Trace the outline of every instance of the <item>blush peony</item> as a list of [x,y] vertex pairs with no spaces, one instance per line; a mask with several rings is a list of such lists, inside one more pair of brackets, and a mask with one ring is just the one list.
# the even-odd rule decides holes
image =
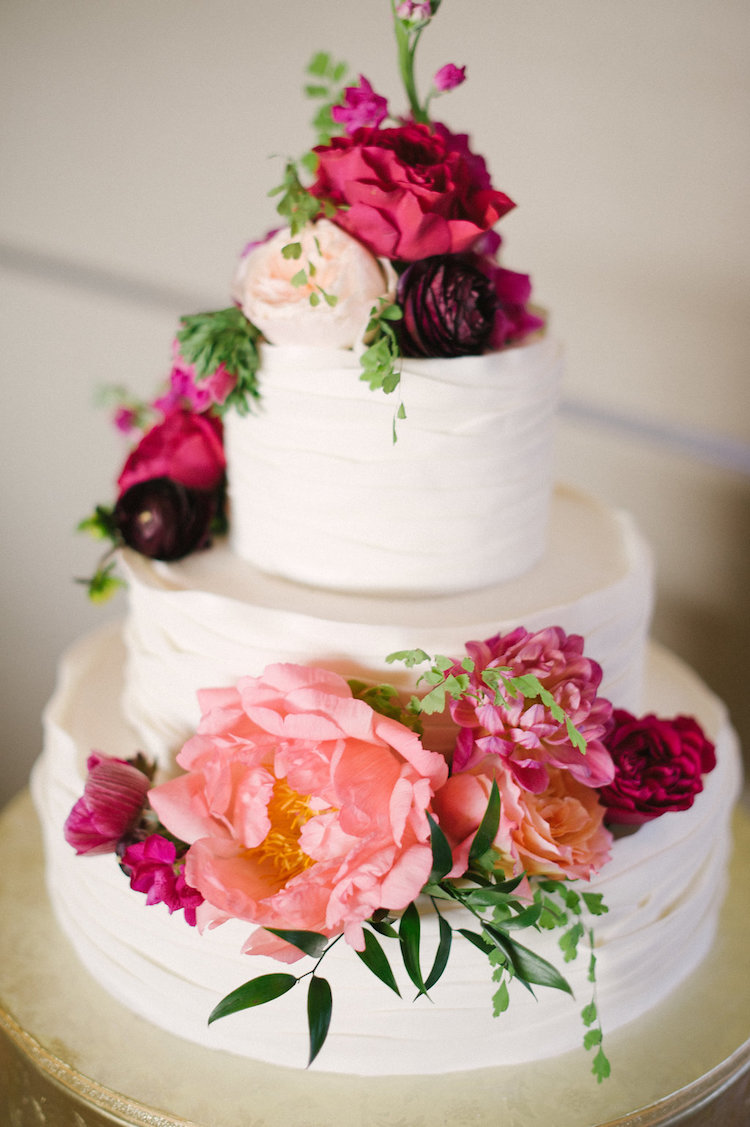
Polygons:
[[[395,277],[389,265],[380,263],[362,243],[328,220],[322,219],[305,228],[298,238],[292,238],[288,228],[278,231],[268,240],[254,244],[241,260],[233,283],[233,296],[245,315],[270,343],[277,345],[303,345],[311,347],[351,348],[360,342],[365,332],[371,311],[381,297],[391,298],[395,290]],[[284,248],[296,242],[301,245],[301,257],[284,257]],[[303,270],[308,279],[297,285],[293,279]],[[321,291],[336,301],[331,304],[321,295]]]
[[450,876],[459,877],[466,871],[470,848],[488,803],[493,778],[497,780],[501,801],[500,824],[493,844],[497,854],[496,868],[508,877],[522,873],[559,879],[590,879],[609,858],[611,835],[603,826],[604,809],[595,790],[578,782],[569,772],[548,767],[548,785],[539,795],[523,789],[510,771],[500,766],[490,757],[469,772],[460,772],[451,776],[435,797],[433,805],[443,831],[452,847],[455,864]]
[[483,158],[471,152],[465,135],[453,135],[443,127],[410,122],[395,128],[360,128],[350,136],[333,138],[329,145],[315,148],[319,163],[316,182],[311,186],[311,193],[338,206],[335,223],[361,240],[375,254],[392,260],[411,261],[436,255],[462,253],[514,206],[505,194],[492,188]]
[[207,690],[199,694],[202,717],[197,733],[180,752],[177,760],[186,773],[151,790],[150,801],[166,829],[189,844],[184,877],[207,901],[198,910],[199,926],[210,926],[235,917],[259,926],[245,945],[246,952],[268,954],[293,962],[301,952],[262,928],[311,930],[330,936],[341,934],[358,950],[364,946],[362,923],[379,908],[403,909],[414,899],[427,879],[432,865],[427,812],[434,791],[446,780],[447,768],[441,756],[424,749],[418,736],[397,721],[379,715],[364,702],[353,698],[348,684],[335,673],[287,664],[270,665],[259,678],[242,678],[235,688]]
[[[451,715],[459,729],[453,761],[453,772],[470,769],[489,756],[509,771],[522,788],[539,794],[549,786],[549,766],[570,772],[579,782],[590,787],[602,787],[614,777],[612,758],[602,742],[609,729],[612,707],[609,701],[596,695],[602,675],[599,665],[583,655],[583,639],[555,626],[532,634],[520,627],[509,634],[467,644],[466,651],[475,664],[471,677],[473,692],[451,703]],[[498,704],[482,678],[484,670],[507,666],[515,676],[533,674],[586,740],[585,755],[572,742],[565,721],[557,718],[541,699],[519,696]]]
[[703,776],[714,768],[716,762],[714,745],[707,739],[697,722],[691,717],[679,716],[669,721],[650,714],[639,719],[624,710],[614,710],[614,728],[606,742],[616,767],[615,779],[601,790],[601,798],[607,809],[607,821],[611,823],[638,825],[671,811],[685,810],[692,805],[696,795],[703,789]]

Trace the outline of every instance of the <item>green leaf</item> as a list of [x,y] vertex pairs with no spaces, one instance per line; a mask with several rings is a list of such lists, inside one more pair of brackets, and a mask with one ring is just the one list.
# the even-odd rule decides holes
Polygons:
[[370,971],[399,996],[400,992],[394,975],[387,957],[380,943],[371,931],[364,930],[365,950],[355,952]]
[[493,1016],[497,1017],[502,1013],[506,1011],[509,1005],[509,993],[506,981],[503,977],[500,987],[493,995]]
[[380,934],[386,936],[387,938],[398,939],[398,933],[391,923],[386,920],[377,920],[373,918],[367,921],[371,927]]
[[440,939],[432,967],[425,981],[425,987],[427,991],[438,982],[445,969],[450,955],[452,943],[452,929],[446,920],[438,912],[439,932]]
[[318,51],[311,59],[306,68],[307,73],[313,76],[323,77],[326,74],[330,64],[330,56],[328,52],[322,51]]
[[429,655],[422,649],[397,651],[392,653],[386,657],[386,662],[390,664],[397,661],[402,662],[409,668],[423,663],[430,660]]
[[515,976],[525,983],[531,983],[561,990],[572,995],[572,991],[567,981],[553,965],[534,952],[513,940],[501,931],[490,924],[485,924],[485,930],[507,958]]
[[114,543],[119,542],[119,534],[114,517],[114,508],[98,505],[90,516],[80,521],[75,531],[87,533],[97,540],[108,540]]
[[603,894],[599,893],[594,893],[582,892],[582,898],[587,909],[591,915],[598,916],[605,914],[609,911],[607,905],[603,903]]
[[76,581],[87,587],[88,598],[94,603],[99,605],[105,603],[118,591],[126,586],[125,582],[112,572],[115,566],[114,561],[99,569],[88,579],[80,579]]
[[281,250],[282,257],[286,259],[296,260],[300,258],[302,254],[302,246],[300,242],[294,242],[285,245]]
[[585,1049],[589,1050],[602,1042],[602,1031],[598,1028],[589,1030],[584,1036],[583,1043]]
[[581,1015],[584,1025],[591,1026],[597,1019],[597,1008],[595,1002],[591,1001],[581,1012]]
[[261,334],[257,328],[249,322],[240,309],[231,307],[223,310],[184,316],[177,334],[181,356],[195,368],[196,377],[199,381],[212,375],[221,367],[236,379],[236,385],[223,405],[215,407],[221,413],[232,406],[242,413],[249,411],[249,399],[259,399],[257,376],[259,364],[257,341]]
[[266,930],[293,945],[307,955],[318,959],[324,953],[331,941],[327,936],[311,931],[278,929],[267,926]]
[[599,1083],[610,1076],[611,1070],[610,1063],[601,1047],[593,1059],[592,1066],[592,1072],[596,1077]]
[[496,837],[499,825],[501,800],[497,782],[493,779],[490,795],[486,809],[471,846],[469,854],[469,869],[486,855]]
[[327,980],[312,974],[308,991],[307,1008],[310,1048],[308,1066],[312,1063],[320,1051],[327,1037],[332,1013],[332,995],[330,986]]
[[431,831],[431,844],[433,864],[429,879],[430,882],[438,883],[446,876],[453,866],[453,860],[451,848],[443,832],[428,812],[427,816]]
[[419,914],[415,904],[411,902],[402,914],[399,930],[399,937],[404,965],[409,977],[417,988],[420,994],[426,993],[426,987],[422,975],[420,964],[420,947],[421,927]]
[[486,955],[490,955],[494,949],[493,945],[483,936],[477,933],[463,928],[458,929],[460,934]]
[[289,991],[297,982],[297,977],[286,973],[274,973],[260,976],[247,982],[223,998],[212,1011],[208,1019],[209,1024],[232,1013],[267,1003]]

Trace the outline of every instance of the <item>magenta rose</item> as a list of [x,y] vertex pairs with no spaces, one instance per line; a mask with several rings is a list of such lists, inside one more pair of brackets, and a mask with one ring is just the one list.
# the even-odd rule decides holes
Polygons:
[[311,189],[312,194],[332,201],[339,209],[333,220],[377,255],[393,260],[412,261],[440,254],[459,253],[468,249],[474,241],[515,205],[505,194],[492,188],[484,160],[469,150],[465,135],[455,136],[443,127],[410,122],[398,127],[381,129],[359,128],[350,136],[333,138],[329,145],[315,148],[319,161],[317,178]]
[[151,428],[130,454],[118,479],[119,495],[142,482],[158,478],[168,478],[190,489],[212,491],[219,486],[223,478],[226,464],[223,447],[221,421],[215,418],[176,408],[165,415],[164,420]]
[[418,736],[398,721],[377,714],[363,701],[354,698],[347,682],[332,672],[287,664],[270,665],[261,676],[241,678],[236,688],[205,690],[198,694],[202,717],[197,733],[176,757],[185,773],[152,789],[149,801],[167,830],[189,844],[184,877],[206,899],[197,912],[200,927],[236,918],[258,926],[243,948],[250,954],[269,954],[284,961],[295,961],[302,953],[265,928],[310,930],[330,936],[343,933],[347,942],[360,951],[364,945],[363,922],[381,907],[402,910],[417,896],[431,871],[432,859],[427,811],[434,792],[445,780],[448,768],[442,757],[424,748]]
[[678,716],[670,721],[650,714],[638,719],[625,710],[614,710],[614,727],[606,742],[615,765],[615,778],[610,784],[600,789],[601,800],[607,808],[606,822],[633,825],[640,825],[668,812],[685,810],[692,805],[696,795],[703,789],[703,776],[714,768],[716,762],[714,745],[709,741],[696,721],[692,717]]
[[150,785],[150,778],[137,767],[128,761],[92,752],[87,761],[88,773],[83,795],[75,804],[67,818],[64,827],[64,839],[80,854],[96,854],[114,852],[120,840],[131,831],[140,817]]

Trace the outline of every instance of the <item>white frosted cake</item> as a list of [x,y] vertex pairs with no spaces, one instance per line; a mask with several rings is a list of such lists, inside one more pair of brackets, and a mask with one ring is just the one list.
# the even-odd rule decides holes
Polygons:
[[[49,891],[58,918],[88,971],[120,1002],[150,1022],[200,1044],[279,1065],[370,1075],[444,1073],[545,1059],[585,1043],[599,1080],[606,1076],[605,1033],[639,1018],[691,974],[711,948],[726,882],[731,811],[740,786],[739,752],[722,706],[687,668],[647,642],[654,589],[650,553],[629,517],[553,481],[552,445],[561,371],[559,347],[529,303],[529,279],[499,266],[494,225],[510,205],[466,140],[431,121],[409,82],[412,116],[388,128],[386,103],[362,78],[333,102],[333,129],[315,149],[317,179],[305,188],[288,167],[281,212],[290,227],[246,248],[234,283],[232,308],[182,320],[167,392],[145,407],[123,405],[117,422],[135,432],[112,509],[99,508],[89,525],[112,538],[128,601],[124,620],[83,640],[65,656],[31,785],[44,832]],[[429,5],[403,3],[394,12],[397,38],[411,48],[432,17]],[[450,64],[435,75],[435,89],[445,92],[464,78]],[[339,72],[320,55],[312,68],[323,87]],[[109,562],[91,581],[96,596],[114,583]]]

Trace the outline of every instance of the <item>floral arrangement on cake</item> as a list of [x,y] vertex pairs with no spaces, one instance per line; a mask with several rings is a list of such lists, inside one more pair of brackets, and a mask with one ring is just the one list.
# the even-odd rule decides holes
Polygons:
[[[323,668],[276,664],[229,687],[200,691],[201,722],[176,758],[181,774],[160,782],[141,754],[127,760],[91,752],[84,792],[65,822],[65,838],[81,854],[115,853],[131,887],[203,931],[235,918],[252,926],[242,951],[292,964],[307,957],[306,969],[297,975],[285,970],[253,977],[217,1003],[208,1021],[268,1003],[306,980],[310,1063],[324,1046],[333,1010],[332,990],[320,967],[329,948],[343,940],[387,989],[400,992],[390,959],[399,957],[418,996],[427,995],[448,969],[453,942],[472,944],[488,957],[493,984],[489,1001],[498,1020],[509,1004],[511,982],[572,992],[560,969],[517,940],[517,932],[558,928],[562,961],[575,959],[580,941],[589,934],[591,996],[582,1010],[585,1048],[595,1050],[592,1069],[599,1082],[610,1073],[597,1009],[592,919],[608,909],[585,885],[609,861],[614,826],[634,827],[670,811],[688,809],[716,761],[713,747],[692,718],[633,717],[598,695],[602,669],[583,654],[583,639],[553,627],[532,634],[522,628],[467,646],[463,658],[430,657],[420,649],[394,654],[387,660],[428,667],[405,704],[389,686],[349,681]],[[454,744],[447,756],[430,749],[423,732],[423,718],[440,712],[448,716]],[[420,921],[425,910],[437,913],[438,947],[424,954]],[[458,927],[451,907],[463,908]]]
[[[531,279],[500,265],[497,223],[515,204],[493,185],[484,158],[471,149],[467,134],[455,134],[430,114],[434,100],[464,83],[467,68],[448,63],[438,70],[424,99],[418,95],[414,59],[420,38],[436,16],[442,0],[391,2],[399,65],[409,110],[394,117],[386,101],[363,75],[347,84],[347,67],[321,51],[308,66],[307,95],[319,104],[314,120],[317,143],[298,160],[287,161],[281,185],[273,190],[282,226],[245,246],[232,285],[231,307],[183,317],[174,341],[167,390],[150,403],[136,402],[116,388],[116,424],[135,444],[119,477],[115,506],[99,506],[79,527],[117,548],[124,544],[153,559],[175,560],[208,545],[226,526],[221,415],[231,409],[247,414],[263,395],[259,367],[263,344],[352,349],[361,360],[361,378],[376,392],[395,396],[393,435],[407,411],[398,394],[403,357],[458,357],[515,346],[543,328],[543,319],[530,307]],[[87,586],[94,601],[107,598],[119,584],[110,550]]]

